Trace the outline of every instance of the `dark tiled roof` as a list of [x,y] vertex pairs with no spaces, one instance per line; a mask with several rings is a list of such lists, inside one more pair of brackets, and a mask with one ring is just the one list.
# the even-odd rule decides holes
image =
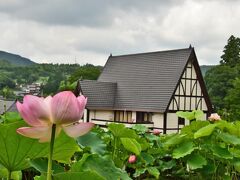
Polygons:
[[7,111],[11,110],[9,109],[15,106],[15,101],[13,100],[0,100],[0,115],[4,113],[5,111],[5,107],[4,107],[6,104],[6,111]]
[[116,88],[117,83],[107,82],[101,82],[89,80],[84,80],[80,82],[81,88],[84,95],[84,96],[88,97],[88,99],[87,108],[91,108],[93,107],[95,108],[112,109],[114,105],[114,100]]
[[[94,104],[94,101],[98,102],[96,107],[101,106],[101,103],[104,103],[106,95],[114,104],[114,109],[133,110],[156,111],[161,112],[165,112],[172,95],[187,63],[193,48],[188,48],[186,49],[173,50],[167,51],[163,51],[148,53],[134,54],[118,56],[110,56],[99,78],[97,83],[101,84],[101,90],[107,90],[103,94],[99,92],[95,95],[96,89],[92,90],[93,86],[95,82],[91,82],[87,86],[80,83],[84,94],[90,93],[88,97],[91,98],[90,105]],[[113,90],[108,90],[108,86],[102,87],[104,86],[103,82],[117,82],[117,86],[114,101],[109,96],[115,95],[112,93],[110,94],[106,92]]]
[[18,112],[16,104],[16,100],[7,110],[7,112]]

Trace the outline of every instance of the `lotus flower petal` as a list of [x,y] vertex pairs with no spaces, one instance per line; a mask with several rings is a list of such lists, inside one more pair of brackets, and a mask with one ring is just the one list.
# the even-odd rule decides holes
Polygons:
[[[39,142],[49,142],[51,138],[51,134],[52,128],[51,126],[44,126],[42,127],[22,127],[17,129],[17,132],[22,135],[30,138],[39,139]],[[56,127],[55,137],[56,137],[60,134],[61,130],[61,127],[59,126]]]
[[57,125],[56,126],[56,130],[55,137],[57,137],[63,128],[68,135],[72,137],[77,137],[87,133],[95,125],[92,123],[87,123],[73,124],[79,121],[83,114],[85,106],[87,102],[87,98],[83,96],[77,97],[70,91],[65,91],[57,94],[53,97],[49,96],[46,98],[40,98],[36,96],[28,95],[24,97],[23,104],[17,102],[17,106],[18,110],[23,118],[27,123],[34,127],[24,127],[17,129],[18,133],[24,136],[32,138],[39,139],[39,142],[46,142],[50,141],[51,137],[51,133],[53,124]]
[[53,123],[58,124],[68,124],[76,122],[79,120],[80,120],[82,113],[79,107],[79,101],[71,91],[64,91],[55,95],[52,99],[51,103],[51,107]]
[[50,141],[51,133],[51,127],[49,126],[45,126],[41,127],[22,127],[17,129],[17,132],[22,135],[28,137],[38,139],[40,139],[46,136],[48,136]]
[[80,123],[78,124],[66,126],[62,126],[63,128],[63,129],[68,136],[73,137],[78,137],[83,135],[87,133],[91,130],[94,125],[94,123]]
[[[50,142],[51,138],[51,131],[47,131],[49,132],[47,133],[43,136],[40,138],[39,137],[39,141],[40,143],[45,142]],[[56,139],[57,137],[60,133],[62,129],[61,126],[56,126],[55,137]]]
[[[24,97],[23,104],[19,103],[18,101],[17,105],[16,103],[18,110],[23,118],[29,125],[36,126],[42,126],[49,123],[50,121],[51,115],[50,108],[50,104],[48,104],[43,100],[45,99],[41,98],[35,96],[29,95],[27,95]],[[49,103],[50,102],[50,98],[48,98]]]
[[81,111],[80,117],[82,118],[86,104],[87,104],[87,98],[82,95],[78,97],[77,98],[79,107],[80,113]]
[[29,109],[29,107],[24,104],[22,104],[19,102],[17,102],[16,105],[19,112],[22,117],[29,125],[34,126],[41,126],[44,124],[39,120],[38,120],[31,109]]

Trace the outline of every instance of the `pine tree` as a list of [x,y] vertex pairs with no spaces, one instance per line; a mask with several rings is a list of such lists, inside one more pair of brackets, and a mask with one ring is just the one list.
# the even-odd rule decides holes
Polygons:
[[240,40],[237,36],[237,38],[232,35],[231,35],[226,46],[225,46],[223,51],[224,53],[221,57],[222,61],[221,59],[220,63],[223,64],[227,65],[231,67],[235,67],[238,64],[240,64]]

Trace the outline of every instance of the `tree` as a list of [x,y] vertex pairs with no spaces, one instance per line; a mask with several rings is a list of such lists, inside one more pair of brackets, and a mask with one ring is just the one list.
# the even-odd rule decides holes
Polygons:
[[225,46],[223,52],[225,53],[221,57],[220,64],[209,70],[206,74],[205,79],[208,92],[216,111],[227,118],[233,120],[237,118],[240,120],[240,82],[240,38],[232,36],[228,39],[228,43]]
[[15,88],[16,85],[15,82],[9,77],[10,76],[2,73],[0,73],[0,89],[1,89],[6,86],[8,86],[10,88]]
[[236,78],[233,82],[233,88],[231,88],[228,92],[227,96],[224,99],[226,106],[226,108],[228,113],[228,117],[231,120],[240,120],[240,78]]
[[11,99],[9,98],[13,99],[17,97],[15,95],[13,91],[14,90],[12,90],[8,87],[7,86],[3,88],[0,92],[1,95],[6,99]]
[[229,89],[232,89],[233,87],[233,82],[235,79],[238,73],[235,68],[230,67],[225,65],[218,65],[206,72],[205,79],[207,89],[212,102],[214,105],[215,110],[225,109],[226,104],[224,101],[224,99],[228,93]]
[[57,72],[53,75],[55,76],[50,76],[50,77],[47,82],[47,84],[43,87],[43,91],[45,95],[55,94],[58,91],[60,83],[64,78],[63,74],[61,72]]
[[221,57],[222,60],[220,62],[221,64],[230,65],[228,66],[233,67],[240,63],[240,39],[237,37],[233,37],[235,36],[231,35],[226,46],[225,46],[223,51],[224,53]]
[[100,74],[101,72],[101,68],[100,66],[96,66],[89,64],[87,64],[83,66],[76,70],[69,78],[70,83],[72,83],[80,79],[96,80]]

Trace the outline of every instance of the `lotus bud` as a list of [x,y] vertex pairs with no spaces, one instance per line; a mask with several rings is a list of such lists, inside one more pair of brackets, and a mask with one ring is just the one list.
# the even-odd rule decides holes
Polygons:
[[135,163],[137,159],[136,155],[130,155],[128,161],[131,165],[132,164]]
[[208,119],[213,122],[221,120],[221,117],[216,113],[212,113],[210,117]]

